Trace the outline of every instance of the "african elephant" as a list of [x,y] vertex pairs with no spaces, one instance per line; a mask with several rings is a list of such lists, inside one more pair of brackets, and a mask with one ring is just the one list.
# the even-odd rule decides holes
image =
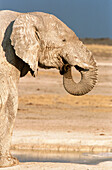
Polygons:
[[[30,71],[31,75],[35,77],[37,73],[39,67],[47,69],[51,68],[55,68],[59,70],[61,75],[63,75],[63,85],[67,92],[73,95],[83,95],[91,91],[95,84],[97,79],[97,70],[96,63],[91,52],[89,51],[77,37],[73,31],[69,28],[61,21],[59,19],[52,15],[40,12],[24,13],[19,13],[11,11],[0,11],[0,68],[0,167],[12,166],[13,165],[18,164],[18,160],[12,157],[10,153],[10,146],[12,133],[18,106],[18,86],[19,78],[24,76]],[[81,73],[81,79],[79,83],[76,83],[73,81],[71,68],[74,67]]]

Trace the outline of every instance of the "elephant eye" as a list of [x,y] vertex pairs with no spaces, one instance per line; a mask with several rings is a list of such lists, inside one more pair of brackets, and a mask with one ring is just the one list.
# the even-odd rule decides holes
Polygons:
[[66,42],[66,39],[61,40],[64,42]]
[[37,30],[36,26],[34,26],[35,32],[35,34],[36,38],[40,40],[38,28]]
[[40,38],[38,32],[36,31],[35,33],[37,38],[40,40]]

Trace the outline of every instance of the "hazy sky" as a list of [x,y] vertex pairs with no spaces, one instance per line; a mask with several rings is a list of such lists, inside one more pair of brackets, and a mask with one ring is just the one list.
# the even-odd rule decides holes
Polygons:
[[89,37],[94,38],[102,38],[107,37],[112,38],[112,0],[0,0],[0,10],[6,9],[11,10],[22,12],[39,11],[50,13],[54,14],[55,15],[65,23],[81,38]]

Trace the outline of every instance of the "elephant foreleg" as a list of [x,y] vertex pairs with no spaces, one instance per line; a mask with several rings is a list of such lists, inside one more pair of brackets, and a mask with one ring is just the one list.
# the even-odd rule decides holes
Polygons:
[[0,75],[0,167],[3,167],[12,166],[19,163],[19,161],[15,158],[12,157],[10,153],[11,135],[12,137],[13,128],[17,111],[18,101],[17,88],[13,81],[12,81],[10,77],[9,80],[5,79],[4,78],[4,77]]

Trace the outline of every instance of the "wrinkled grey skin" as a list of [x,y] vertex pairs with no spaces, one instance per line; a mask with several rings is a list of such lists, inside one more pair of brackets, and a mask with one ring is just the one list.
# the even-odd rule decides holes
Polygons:
[[[10,147],[12,133],[18,106],[18,90],[17,92],[19,78],[26,75],[29,70],[33,76],[36,76],[37,71],[39,66],[43,68],[57,68],[63,76],[63,83],[65,88],[70,94],[77,95],[81,95],[85,94],[91,90],[94,86],[96,82],[97,75],[97,71],[95,62],[93,58],[92,54],[79,40],[73,31],[68,28],[67,26],[54,16],[49,14],[34,12],[36,13],[30,13],[24,14],[18,13],[11,11],[0,11],[0,68],[0,167],[4,167],[11,166],[18,164],[18,160],[12,157],[9,151]],[[72,74],[71,69],[74,65],[81,74],[82,78],[79,83],[75,83],[72,78]]]

